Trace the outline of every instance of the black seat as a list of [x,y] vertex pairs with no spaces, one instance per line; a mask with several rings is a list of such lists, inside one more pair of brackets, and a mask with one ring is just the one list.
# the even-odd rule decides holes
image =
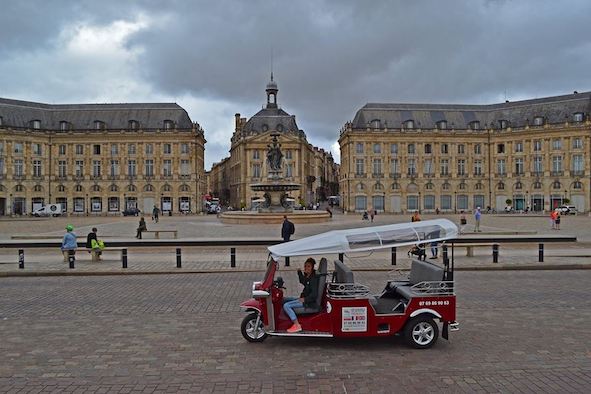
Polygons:
[[299,308],[294,308],[293,311],[298,315],[302,315],[318,313],[322,310],[322,300],[324,295],[326,283],[327,269],[327,262],[326,258],[322,258],[320,261],[317,273],[318,277],[318,293],[316,301],[316,307],[312,308],[305,307]]
[[417,283],[442,281],[444,276],[444,269],[434,264],[424,261],[413,259],[412,261],[409,281],[402,284],[402,282],[390,282],[389,287],[395,286],[396,293],[408,299],[412,298],[413,294],[411,287]]
[[336,277],[335,283],[354,283],[354,278],[353,273],[349,267],[345,265],[342,261],[338,260],[334,261]]

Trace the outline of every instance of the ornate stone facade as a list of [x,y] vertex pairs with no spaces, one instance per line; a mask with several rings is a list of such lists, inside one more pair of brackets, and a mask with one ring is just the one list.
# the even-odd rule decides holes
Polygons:
[[238,208],[243,207],[249,209],[252,201],[264,198],[262,193],[251,190],[250,186],[269,179],[272,171],[267,162],[268,147],[272,142],[273,135],[276,135],[283,156],[281,160],[281,170],[284,182],[301,185],[299,190],[287,194],[301,204],[314,203],[327,194],[326,190],[335,189],[338,181],[338,168],[329,152],[313,147],[307,140],[304,131],[299,129],[294,116],[287,113],[277,105],[277,85],[272,76],[266,88],[267,104],[264,108],[248,120],[239,114],[235,114],[235,128],[231,141],[230,156],[213,165],[209,174],[211,191],[213,195],[220,198],[223,204]]
[[547,211],[566,202],[582,211],[590,211],[591,145],[591,92],[576,93],[569,95],[489,105],[387,104],[367,104],[358,111],[353,121],[346,123],[340,132],[341,162],[340,187],[344,208],[349,211],[362,211],[371,209],[390,212],[429,211],[457,212],[476,208],[504,210],[509,199],[513,210]]
[[202,209],[201,202],[205,189],[204,162],[204,133],[201,127],[190,120],[185,110],[175,104],[107,104],[55,105],[0,99],[0,215],[29,214],[37,207],[50,203],[61,203],[70,214],[89,215],[119,214],[126,208],[138,208],[148,214],[155,205],[165,212],[196,212]]

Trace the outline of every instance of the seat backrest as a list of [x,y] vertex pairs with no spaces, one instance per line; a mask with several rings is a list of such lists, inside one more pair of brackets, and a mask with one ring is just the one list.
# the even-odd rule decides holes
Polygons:
[[335,266],[336,278],[336,283],[354,283],[354,278],[353,273],[348,266],[346,266],[343,262],[339,260],[335,260],[334,262]]
[[444,276],[444,269],[438,266],[428,262],[414,259],[412,261],[409,281],[411,285],[414,285],[421,282],[430,281],[442,281]]
[[319,266],[317,273],[319,275],[318,280],[318,291],[316,303],[318,306],[322,306],[322,299],[324,294],[326,282],[327,272],[327,259],[323,257],[320,261]]

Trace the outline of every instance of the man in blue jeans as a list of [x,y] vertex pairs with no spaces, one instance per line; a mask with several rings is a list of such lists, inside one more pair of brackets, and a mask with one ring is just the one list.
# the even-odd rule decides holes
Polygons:
[[288,297],[284,299],[283,309],[294,324],[286,332],[293,333],[298,332],[302,330],[301,326],[298,321],[297,316],[293,310],[295,308],[299,308],[304,307],[313,308],[317,307],[318,285],[318,277],[314,268],[316,261],[312,258],[308,258],[304,264],[304,272],[302,273],[301,268],[297,270],[300,283],[304,285],[304,288],[299,298]]

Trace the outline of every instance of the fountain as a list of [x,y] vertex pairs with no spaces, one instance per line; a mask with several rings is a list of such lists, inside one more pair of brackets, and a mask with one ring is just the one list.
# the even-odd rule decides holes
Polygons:
[[299,190],[302,185],[295,183],[290,183],[284,178],[282,169],[283,157],[280,144],[277,138],[279,133],[271,133],[271,143],[267,145],[266,162],[268,169],[268,174],[267,179],[263,182],[250,184],[251,191],[264,193],[259,205],[248,211],[231,211],[225,212],[220,216],[223,223],[241,224],[260,223],[280,223],[283,219],[283,215],[288,216],[291,221],[298,223],[310,223],[323,222],[329,220],[330,216],[327,211],[304,210],[294,211],[294,199],[289,197],[289,192]]

